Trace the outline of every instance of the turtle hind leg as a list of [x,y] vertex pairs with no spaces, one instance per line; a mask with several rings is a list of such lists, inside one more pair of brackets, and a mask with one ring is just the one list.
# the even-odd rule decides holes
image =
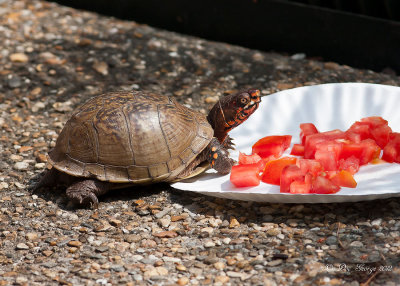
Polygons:
[[96,180],[92,180],[88,179],[89,180],[84,180],[76,182],[69,186],[66,191],[67,197],[71,200],[81,205],[90,204],[94,208],[98,208],[98,196],[102,195],[109,191],[111,187],[111,183]]

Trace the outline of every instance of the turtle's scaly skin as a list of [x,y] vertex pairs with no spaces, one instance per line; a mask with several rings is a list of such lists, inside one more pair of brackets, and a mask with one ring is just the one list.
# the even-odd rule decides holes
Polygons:
[[211,141],[214,131],[208,122],[205,116],[176,102],[173,98],[150,93],[136,92],[114,92],[95,97],[76,110],[66,124],[58,138],[56,146],[49,154],[49,160],[52,166],[58,170],[73,176],[83,177],[117,183],[136,183],[141,184],[162,181],[172,181],[182,172]]

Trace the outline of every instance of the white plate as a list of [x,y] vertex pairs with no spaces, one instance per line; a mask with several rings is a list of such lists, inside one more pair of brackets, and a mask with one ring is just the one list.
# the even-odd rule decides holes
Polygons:
[[[354,122],[368,116],[380,116],[389,121],[389,125],[393,131],[400,132],[400,87],[360,83],[343,83],[341,84],[327,84],[297,88],[283,91],[264,97],[257,111],[245,122],[230,133],[236,145],[236,150],[231,153],[232,158],[238,159],[238,150],[250,154],[252,145],[260,138],[270,135],[284,135],[289,134],[293,136],[292,143],[299,143],[299,123],[313,122],[321,132],[339,128],[345,130]],[[235,188],[229,180],[229,175],[223,176],[219,175],[213,170],[191,179],[173,184],[172,187],[183,190],[198,192],[207,195],[238,200],[265,202],[294,203],[316,203],[349,202],[378,199],[400,196],[400,164],[385,164],[363,166],[355,176],[358,185],[355,189],[343,188],[337,193],[328,195],[310,194],[294,194],[280,193],[278,186],[261,183],[258,187],[244,188]]]

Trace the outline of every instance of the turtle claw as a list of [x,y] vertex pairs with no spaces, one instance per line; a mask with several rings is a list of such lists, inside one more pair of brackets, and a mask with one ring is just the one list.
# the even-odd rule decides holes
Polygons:
[[235,143],[234,145],[233,140],[228,134],[227,136],[224,140],[222,144],[223,145],[225,149],[230,150],[235,150]]
[[91,202],[90,201],[91,207],[91,208],[96,209],[98,209],[99,202],[97,197],[94,193],[90,193],[89,195]]

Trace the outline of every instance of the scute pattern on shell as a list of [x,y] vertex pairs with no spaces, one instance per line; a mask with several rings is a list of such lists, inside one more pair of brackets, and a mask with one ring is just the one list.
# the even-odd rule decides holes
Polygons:
[[101,95],[90,100],[75,111],[64,127],[57,140],[56,146],[49,154],[49,161],[56,169],[74,176],[94,178],[104,181],[123,183],[147,183],[159,181],[172,181],[210,142],[214,133],[205,116],[178,103],[171,97],[157,95],[152,93],[136,92],[114,92]]

